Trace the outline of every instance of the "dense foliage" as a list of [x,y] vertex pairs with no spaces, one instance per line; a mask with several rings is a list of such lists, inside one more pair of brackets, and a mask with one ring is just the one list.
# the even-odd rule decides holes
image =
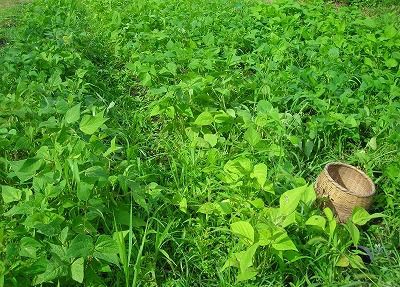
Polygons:
[[[0,179],[2,199],[0,209],[0,286],[130,286],[301,286],[343,286],[347,284],[394,286],[400,284],[399,227],[400,143],[400,36],[397,16],[388,14],[368,17],[355,7],[338,7],[319,1],[298,2],[293,0],[261,1],[216,1],[38,0],[28,5],[9,42],[0,52]],[[312,184],[324,165],[330,161],[343,161],[362,167],[379,186],[371,215],[358,208],[346,224],[337,224],[330,209],[319,210]],[[365,267],[358,251],[351,247],[359,244],[368,246],[374,254],[374,261]]]

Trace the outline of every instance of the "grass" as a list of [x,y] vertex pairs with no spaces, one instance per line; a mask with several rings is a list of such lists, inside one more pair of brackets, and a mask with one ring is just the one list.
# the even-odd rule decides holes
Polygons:
[[397,0],[378,1],[374,0],[345,0],[343,1],[336,1],[332,2],[338,7],[347,6],[349,5],[356,6],[364,12],[366,16],[374,17],[378,17],[385,14],[391,13],[396,14],[400,14],[400,8]]
[[13,28],[17,19],[17,15],[20,15],[20,4],[27,2],[24,0],[11,1],[5,0],[0,0],[0,47],[4,46],[8,43],[9,39],[12,39]]
[[22,2],[21,1],[9,0],[1,0],[0,3],[0,8],[3,9],[8,9],[15,6],[16,5],[17,5]]
[[[400,39],[398,16],[383,9],[374,10],[374,17],[369,17],[359,5],[337,7],[318,0],[300,2],[290,0],[260,1],[252,0],[230,1],[175,1],[37,0],[5,13],[16,25],[2,25],[0,33],[7,43],[0,52],[0,180],[2,200],[0,207],[0,286],[366,286],[397,286],[399,282],[399,190],[400,90],[399,83]],[[374,180],[378,189],[372,210],[355,209],[347,224],[338,224],[331,209],[322,209],[311,185],[325,164],[332,161],[343,161],[360,167]],[[365,264],[353,246],[367,246],[375,256],[372,264]]]

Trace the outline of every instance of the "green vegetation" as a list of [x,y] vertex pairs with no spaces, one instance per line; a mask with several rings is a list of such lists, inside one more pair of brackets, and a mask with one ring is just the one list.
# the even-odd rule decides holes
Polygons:
[[[398,15],[384,13],[371,18],[356,7],[327,5],[321,0],[299,2],[292,0],[139,1],[117,0],[38,0],[25,5],[23,15],[0,51],[0,286],[369,286],[396,286],[400,284],[400,200],[398,195],[400,167],[400,36]],[[312,184],[324,165],[330,161],[344,161],[361,167],[372,177],[378,188],[371,215],[362,209],[356,209],[347,224],[336,223],[331,210],[318,208]],[[373,263],[365,265],[353,245],[368,246],[374,255]]]

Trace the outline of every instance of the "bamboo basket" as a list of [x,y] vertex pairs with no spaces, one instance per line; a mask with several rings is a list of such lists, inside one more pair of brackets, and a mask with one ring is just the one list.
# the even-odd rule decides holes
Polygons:
[[315,188],[318,197],[327,197],[327,205],[335,211],[340,222],[345,222],[351,215],[354,207],[358,206],[367,209],[371,206],[374,193],[375,195],[375,186],[371,179],[362,171],[350,165],[338,162],[327,164],[318,177],[315,184]]

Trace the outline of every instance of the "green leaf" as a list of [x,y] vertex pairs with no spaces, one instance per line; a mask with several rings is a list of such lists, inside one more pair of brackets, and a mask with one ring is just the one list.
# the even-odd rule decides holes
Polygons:
[[341,267],[348,267],[350,263],[348,257],[344,255],[342,255],[339,259],[337,263],[336,262],[336,266]]
[[102,253],[118,254],[118,246],[114,239],[110,236],[106,235],[100,235],[97,240],[95,246],[95,251]]
[[391,58],[387,60],[386,59],[385,63],[387,67],[392,68],[397,67],[398,65],[398,63],[396,59],[392,58]]
[[245,221],[239,221],[231,224],[231,232],[245,239],[246,242],[250,245],[252,245],[254,242],[254,229],[250,223]]
[[247,158],[241,157],[234,160],[229,160],[224,166],[224,171],[228,173],[239,175],[241,177],[251,172],[253,168],[251,161]]
[[33,285],[38,285],[43,283],[52,281],[57,278],[59,278],[68,274],[68,267],[65,265],[66,264],[58,259],[54,258],[47,264],[45,272],[42,273],[36,276],[33,281]]
[[315,226],[319,227],[323,230],[325,229],[326,221],[326,219],[324,217],[316,215],[313,215],[307,220],[305,224],[311,226]]
[[121,147],[116,145],[116,137],[114,137],[111,141],[110,146],[107,150],[107,151],[103,153],[103,156],[106,157],[112,153],[116,152],[117,151],[123,147]]
[[[235,256],[231,256],[233,257],[228,258],[225,262],[223,266],[220,271],[221,272],[222,272],[228,268],[231,267],[235,267],[239,268],[239,264],[238,261]],[[235,253],[234,255],[236,255]]]
[[356,226],[352,221],[348,221],[345,226],[348,231],[350,234],[352,238],[353,243],[356,247],[358,245],[360,237],[360,233],[359,230]]
[[75,159],[68,158],[67,161],[69,165],[69,167],[72,173],[74,181],[78,184],[80,183],[80,174],[79,170],[78,161]]
[[331,209],[327,207],[323,210],[328,220],[329,232],[329,238],[332,239],[336,228],[337,224]]
[[256,251],[259,245],[257,244],[253,244],[255,245],[250,246],[247,250],[240,252],[236,254],[236,257],[239,262],[240,271],[243,272],[253,265],[253,259]]
[[256,226],[258,233],[259,236],[258,243],[261,246],[266,246],[272,243],[272,237],[273,235],[272,228],[266,224],[261,223]]
[[210,46],[214,45],[214,39],[215,39],[212,33],[207,33],[209,34],[204,35],[202,38],[203,41],[206,46]]
[[371,148],[372,150],[376,150],[377,148],[377,146],[376,137],[372,137],[367,144],[367,146]]
[[179,204],[179,208],[182,212],[186,213],[187,211],[187,200],[186,198],[182,198],[182,200],[180,200]]
[[307,140],[304,146],[304,152],[307,158],[308,157],[311,155],[314,145],[314,142],[310,140]]
[[174,106],[170,106],[166,108],[165,113],[169,118],[174,119],[175,117],[175,108]]
[[307,186],[303,186],[287,191],[281,195],[279,202],[280,202],[280,211],[282,215],[286,215],[286,216],[294,212],[298,205],[301,197]]
[[258,273],[256,269],[252,267],[251,267],[243,271],[242,271],[238,274],[236,278],[236,282],[239,282],[246,281],[255,277]]
[[95,133],[107,120],[104,116],[104,110],[99,113],[98,112],[95,116],[89,115],[84,115],[80,123],[80,130],[86,134],[91,135]]
[[274,109],[272,104],[269,101],[265,100],[260,100],[257,105],[257,111],[260,113],[269,113]]
[[25,237],[21,239],[20,246],[20,250],[19,255],[22,256],[31,258],[35,259],[36,257],[36,253],[37,249],[41,247],[41,245],[39,242],[32,238],[28,237]]
[[255,165],[251,174],[250,175],[251,178],[255,178],[260,186],[262,188],[263,188],[266,181],[267,175],[267,167],[265,164],[261,163]]
[[275,231],[273,236],[274,238],[272,245],[272,248],[278,251],[286,251],[290,250],[297,251],[297,249],[295,245],[291,239],[289,237],[284,229],[280,229],[280,230]]
[[77,187],[77,195],[78,199],[82,201],[86,201],[90,198],[91,192],[94,186],[93,184],[89,184],[85,182],[80,181]]
[[229,200],[224,200],[220,202],[218,202],[215,206],[215,210],[222,214],[226,215],[227,214],[231,214],[233,210],[232,211],[232,206]]
[[305,188],[300,199],[301,201],[310,206],[316,199],[316,193],[313,186],[311,185],[309,185],[309,186]]
[[61,230],[59,238],[60,238],[61,243],[65,244],[66,241],[68,236],[69,228],[67,225],[66,227],[65,227]]
[[204,140],[208,143],[209,143],[211,147],[214,147],[217,143],[218,139],[218,135],[214,134],[204,134]]
[[211,113],[206,111],[206,112],[201,113],[196,119],[194,123],[196,125],[200,126],[204,126],[212,124],[214,120],[212,115]]
[[159,105],[154,105],[156,106],[153,106],[149,114],[150,117],[152,117],[160,114],[162,111]]
[[327,208],[323,208],[325,209],[323,210],[328,220],[329,221],[334,220],[334,216],[332,210],[330,208],[326,207]]
[[40,168],[43,162],[41,159],[31,158],[23,160],[17,161],[15,161],[10,163],[11,169],[14,171],[16,176],[22,181],[20,182],[24,182],[29,179],[30,179],[37,174],[36,173]]
[[362,259],[359,255],[350,255],[349,258],[349,262],[351,267],[357,269],[366,269],[366,268]]
[[93,245],[92,238],[88,235],[78,234],[70,243],[69,247],[66,252],[67,257],[71,258],[82,257],[86,257],[92,254],[94,246]]
[[385,217],[385,215],[380,213],[375,213],[371,215],[363,208],[361,207],[355,207],[352,214],[352,222],[357,225],[364,225],[370,220],[376,218]]
[[292,224],[296,223],[296,213],[294,212],[291,213],[285,216],[283,221],[280,224],[281,227],[286,227]]
[[197,212],[205,214],[212,214],[215,209],[214,204],[210,202],[205,202],[207,203],[202,204],[199,208]]
[[268,122],[270,119],[267,114],[260,114],[256,116],[255,121],[254,121],[257,126],[260,127],[265,127],[268,123]]
[[77,69],[76,72],[76,76],[77,74],[78,78],[83,78],[87,72],[87,70],[81,69]]
[[142,75],[144,76],[141,76],[141,83],[143,86],[150,87],[152,84],[152,79],[151,75],[147,72]]
[[261,209],[265,207],[264,202],[261,198],[257,198],[249,202],[253,205],[253,206],[259,209]]
[[147,211],[149,210],[149,206],[146,200],[146,195],[143,190],[140,186],[135,184],[131,186],[132,191],[131,192],[132,197],[137,204]]
[[384,36],[390,39],[395,37],[397,33],[397,32],[396,28],[392,25],[389,25],[385,27],[384,32]]
[[255,146],[261,141],[261,136],[256,129],[253,128],[255,127],[249,127],[245,133],[244,135],[244,139],[252,146],[254,147]]
[[20,200],[22,196],[22,191],[16,188],[9,186],[4,186],[3,184],[2,189],[2,197],[5,204]]
[[65,115],[65,119],[66,123],[70,124],[75,122],[79,120],[81,113],[80,108],[81,110],[81,104],[79,103],[68,110]]
[[84,258],[81,257],[81,258],[76,259],[71,265],[71,275],[72,279],[80,283],[82,283],[84,278]]
[[177,67],[175,63],[169,62],[171,63],[167,63],[166,67],[169,72],[174,75],[176,75]]

